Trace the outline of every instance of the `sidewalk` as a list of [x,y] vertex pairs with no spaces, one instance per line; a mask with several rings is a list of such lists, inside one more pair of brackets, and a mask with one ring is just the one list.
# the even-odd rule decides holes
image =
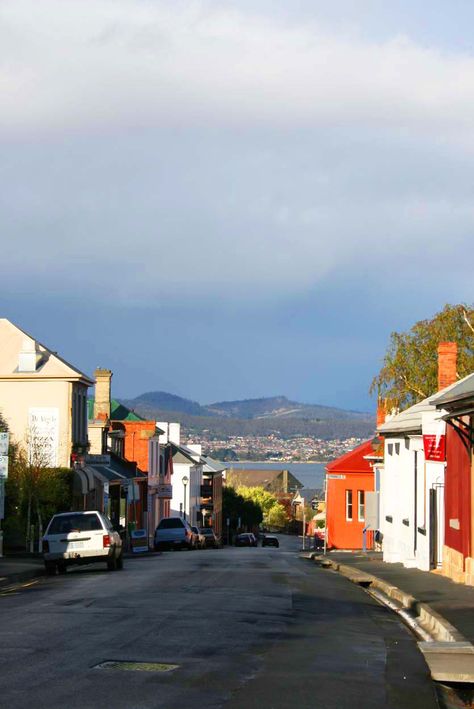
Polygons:
[[11,584],[24,582],[36,577],[44,575],[44,566],[42,557],[26,556],[22,556],[0,557],[0,588]]
[[468,640],[474,644],[474,587],[457,584],[446,578],[436,573],[404,568],[401,564],[391,564],[383,562],[378,554],[344,553],[333,552],[328,554],[327,558],[338,563],[347,565],[377,577],[408,593],[421,602],[427,604],[450,623]]

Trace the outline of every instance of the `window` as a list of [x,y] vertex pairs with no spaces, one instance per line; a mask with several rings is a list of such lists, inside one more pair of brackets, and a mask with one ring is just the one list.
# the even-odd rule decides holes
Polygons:
[[179,518],[163,518],[160,522],[157,528],[161,530],[164,529],[172,529],[181,528],[185,527],[185,523]]
[[393,444],[388,444],[387,447],[388,455],[393,455]]
[[365,519],[365,491],[359,489],[358,494],[358,520],[362,523]]
[[398,455],[400,454],[400,443],[398,442],[396,443],[395,444],[395,454]]
[[67,534],[73,532],[95,531],[103,529],[101,522],[97,514],[93,513],[89,514],[80,513],[63,514],[54,517],[47,531],[47,534]]
[[351,490],[346,490],[346,520],[348,521],[352,521],[353,517],[353,491]]

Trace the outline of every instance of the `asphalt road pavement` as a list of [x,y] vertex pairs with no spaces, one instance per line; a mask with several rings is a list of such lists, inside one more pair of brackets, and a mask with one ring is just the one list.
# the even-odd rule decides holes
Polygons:
[[[184,708],[269,709],[304,708],[358,709],[434,709],[437,705],[426,665],[411,635],[394,614],[377,604],[368,594],[342,577],[297,557],[297,539],[281,537],[281,548],[241,548],[165,553],[156,557],[127,559],[123,571],[109,572],[97,565],[75,569],[62,576],[46,578],[0,595],[0,707],[20,709],[119,709]],[[133,670],[126,666],[99,668],[103,662],[167,663],[178,667],[167,671]]]

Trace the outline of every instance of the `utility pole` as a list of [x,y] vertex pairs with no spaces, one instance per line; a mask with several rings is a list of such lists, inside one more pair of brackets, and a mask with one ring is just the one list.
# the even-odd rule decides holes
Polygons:
[[327,524],[328,520],[327,499],[328,479],[326,474],[324,483],[325,503],[325,519],[324,542],[324,548],[323,552],[325,556],[326,555],[327,549]]
[[306,515],[305,510],[304,499],[302,504],[303,516],[303,541],[302,545],[303,551],[305,551],[305,547],[306,529]]
[[3,531],[1,528],[2,521],[4,518],[5,496],[5,481],[8,476],[8,460],[9,438],[9,433],[1,432],[0,435],[0,557],[3,557]]

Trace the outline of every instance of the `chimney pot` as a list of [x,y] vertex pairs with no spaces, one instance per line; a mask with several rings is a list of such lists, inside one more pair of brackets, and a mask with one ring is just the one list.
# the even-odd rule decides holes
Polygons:
[[440,342],[438,346],[438,390],[441,390],[456,382],[457,378],[457,342]]

